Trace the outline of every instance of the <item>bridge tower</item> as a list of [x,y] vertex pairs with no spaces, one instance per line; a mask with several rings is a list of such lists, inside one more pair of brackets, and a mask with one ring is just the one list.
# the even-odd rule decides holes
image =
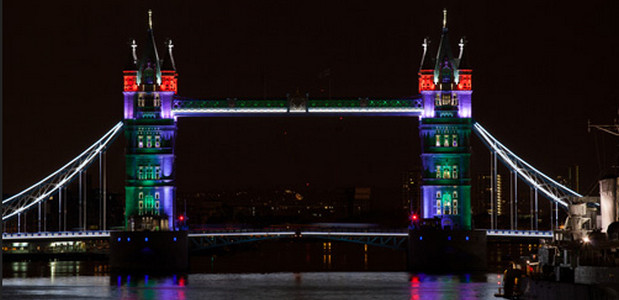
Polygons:
[[422,215],[425,219],[440,218],[442,228],[471,230],[470,183],[470,145],[469,141],[472,125],[471,95],[472,91],[471,81],[472,71],[465,61],[464,54],[465,39],[461,39],[459,45],[460,49],[458,57],[453,56],[448,35],[446,9],[444,15],[442,32],[438,49],[434,57],[429,53],[429,40],[425,39],[423,44],[424,50],[419,73],[419,90],[422,96],[424,111],[420,119],[421,156],[422,164]]
[[124,71],[124,117],[126,144],[125,225],[127,231],[165,231],[174,229],[175,194],[175,139],[177,127],[171,111],[173,98],[177,91],[177,75],[172,53],[173,44],[170,40],[166,42],[164,60],[160,59],[155,42],[152,23],[152,13],[149,9],[149,20],[146,44],[138,58],[135,40],[131,45],[132,51]]

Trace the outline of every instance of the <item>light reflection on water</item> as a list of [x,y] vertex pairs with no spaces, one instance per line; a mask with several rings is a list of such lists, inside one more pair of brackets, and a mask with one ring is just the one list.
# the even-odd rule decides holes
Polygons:
[[[8,299],[69,299],[84,298],[107,299],[272,299],[478,299],[491,299],[497,290],[497,274],[465,275],[440,275],[412,274],[404,272],[305,272],[301,273],[237,273],[174,275],[161,277],[149,275],[94,275],[69,274],[40,277],[12,278],[4,278],[3,298]],[[72,273],[73,268],[68,268],[68,273]]]

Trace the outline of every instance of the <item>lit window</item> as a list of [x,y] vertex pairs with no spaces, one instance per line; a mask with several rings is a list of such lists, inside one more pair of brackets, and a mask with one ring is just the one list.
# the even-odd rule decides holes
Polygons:
[[144,95],[143,93],[139,93],[138,96],[138,107],[143,107],[145,106],[145,102]]
[[138,199],[143,199],[144,197],[143,191],[142,193],[141,191],[138,195]]
[[160,201],[155,201],[155,208],[158,209],[159,209],[160,205]]
[[160,166],[156,166],[155,169],[155,179],[160,179],[161,177],[161,170]]
[[437,134],[435,135],[436,141],[435,143],[436,147],[440,147],[441,146],[440,139],[440,134]]
[[144,178],[143,166],[139,166],[138,171],[138,179],[144,179],[143,176]]
[[140,135],[138,137],[138,146],[139,148],[143,148],[143,137],[144,136]]
[[453,198],[456,199],[458,198],[458,193],[459,192],[455,191],[453,193]]
[[442,192],[438,191],[436,193],[436,198],[439,199],[441,198],[441,193]]
[[441,178],[441,166],[437,165],[436,168],[436,178]]
[[139,208],[142,209],[143,207],[143,201],[139,201]]
[[451,101],[451,95],[449,94],[443,94],[442,97],[442,105],[449,105]]
[[448,167],[443,167],[443,178],[446,179],[450,179],[451,175],[450,177],[450,168]]
[[160,146],[160,141],[161,139],[160,135],[156,135],[155,138],[155,148],[160,148],[161,144]]
[[153,170],[151,166],[149,166],[145,168],[145,179],[153,179]]
[[441,215],[442,210],[441,207],[441,200],[439,199],[437,199],[436,203],[436,207],[437,215]]
[[452,212],[454,215],[458,214],[458,202],[455,198],[453,201],[453,207]]
[[444,205],[444,214],[447,215],[451,214],[451,207],[449,202],[445,202]]
[[146,147],[149,148],[153,147],[152,146],[152,138],[149,134],[147,137]]
[[449,135],[444,135],[444,147],[449,147]]
[[458,99],[457,94],[454,93],[452,96],[452,105],[454,106],[458,106]]
[[452,169],[452,178],[457,179],[458,177],[458,170],[457,166],[453,166]]
[[160,194],[161,193],[157,192],[155,194],[155,199],[160,199]]
[[156,107],[162,106],[161,105],[161,101],[158,93],[157,92],[154,96],[153,106]]
[[436,93],[438,94],[435,94],[435,106],[440,106],[440,94]]
[[452,146],[454,147],[458,147],[458,135],[454,135],[456,134],[452,135]]

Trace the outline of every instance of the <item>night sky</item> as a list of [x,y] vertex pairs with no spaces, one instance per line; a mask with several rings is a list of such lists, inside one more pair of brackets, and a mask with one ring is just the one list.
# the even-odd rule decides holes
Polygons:
[[[581,190],[587,191],[616,159],[618,139],[609,135],[587,131],[587,122],[610,125],[617,116],[619,72],[619,17],[614,1],[591,1],[572,7],[561,1],[465,1],[457,2],[421,1],[4,1],[3,30],[3,155],[4,193],[16,193],[55,170],[85,149],[122,118],[122,71],[129,55],[128,41],[134,37],[140,47],[146,38],[147,10],[153,8],[155,34],[161,56],[165,38],[173,38],[180,96],[197,98],[228,97],[282,98],[298,89],[316,99],[328,96],[328,81],[317,76],[329,68],[333,97],[403,97],[417,95],[417,73],[421,59],[423,38],[429,35],[433,52],[438,46],[444,6],[449,10],[448,22],[453,50],[462,35],[469,41],[465,51],[473,68],[473,116],[510,149],[550,176],[566,175],[569,165],[581,166]],[[176,155],[179,192],[283,186],[351,187],[355,186],[400,187],[402,173],[419,165],[418,121],[414,118],[327,117],[287,118],[243,118],[179,119]],[[109,150],[108,174],[112,191],[121,193],[124,180],[123,137]],[[488,172],[488,153],[479,141],[473,145],[473,175]]]

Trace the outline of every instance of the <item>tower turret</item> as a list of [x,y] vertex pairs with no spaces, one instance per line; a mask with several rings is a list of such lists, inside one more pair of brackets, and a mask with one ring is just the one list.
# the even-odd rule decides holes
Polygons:
[[[131,231],[145,230],[149,231],[170,230],[174,228],[175,186],[175,159],[174,152],[176,129],[176,123],[171,112],[173,99],[176,92],[176,73],[171,55],[171,41],[168,45],[171,66],[168,70],[162,70],[162,65],[168,69],[167,64],[162,64],[158,55],[153,32],[152,11],[148,11],[148,27],[146,44],[139,59],[136,55],[136,44],[132,42],[132,57],[129,58],[128,67],[133,69],[124,71],[125,83],[124,93],[125,103],[126,170],[125,199],[125,216],[126,228]],[[138,63],[132,65],[131,60]]]
[[[424,112],[420,120],[420,132],[422,143],[422,152],[421,156],[423,168],[422,191],[422,216],[427,219],[439,217],[443,227],[463,229],[470,229],[471,225],[470,196],[470,148],[469,139],[471,131],[471,98],[470,79],[471,69],[460,69],[459,65],[463,54],[464,40],[461,41],[459,58],[454,57],[450,44],[447,25],[447,11],[443,10],[443,24],[440,41],[433,64],[430,61],[428,51],[428,40],[424,40],[424,56],[419,74],[420,90],[424,105]],[[463,76],[467,76],[468,85],[458,86]]]

